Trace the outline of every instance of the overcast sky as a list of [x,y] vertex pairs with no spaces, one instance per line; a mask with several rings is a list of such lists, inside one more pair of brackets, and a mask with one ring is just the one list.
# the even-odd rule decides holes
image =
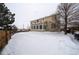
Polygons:
[[15,20],[14,24],[19,28],[23,28],[23,24],[25,29],[26,28],[27,28],[28,25],[30,25],[30,21],[33,20],[38,19],[42,17],[48,16],[55,13],[56,11],[56,9],[58,5],[58,3],[6,3],[6,5],[10,10],[12,12],[16,14],[15,16]]

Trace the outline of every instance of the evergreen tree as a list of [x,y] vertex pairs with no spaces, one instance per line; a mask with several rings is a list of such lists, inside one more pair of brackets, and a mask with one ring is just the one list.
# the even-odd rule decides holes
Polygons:
[[7,40],[8,42],[7,35],[7,31],[10,27],[11,30],[11,24],[14,23],[15,19],[14,16],[15,16],[14,12],[13,15],[11,11],[10,13],[10,11],[7,7],[7,5],[6,7],[4,3],[0,3],[0,27],[3,27],[5,31],[6,35],[6,43],[8,43]]

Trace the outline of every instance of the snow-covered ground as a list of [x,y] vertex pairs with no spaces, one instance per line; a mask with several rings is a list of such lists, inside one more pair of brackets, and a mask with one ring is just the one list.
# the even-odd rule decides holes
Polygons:
[[16,34],[11,37],[13,38],[9,41],[8,45],[6,45],[2,52],[2,54],[15,55],[21,55],[19,54],[23,55],[21,54],[25,55],[23,54],[28,55],[53,55],[57,54],[55,55],[68,54],[79,54],[79,46],[78,42],[74,41],[73,36],[69,35],[64,35],[64,33],[62,32],[22,32],[20,33],[16,33]]

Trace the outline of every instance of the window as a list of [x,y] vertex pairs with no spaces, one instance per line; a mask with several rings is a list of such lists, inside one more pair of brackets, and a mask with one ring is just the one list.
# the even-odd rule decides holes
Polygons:
[[35,25],[34,28],[35,30]]
[[36,21],[39,22],[39,20]]
[[40,25],[40,29],[42,29],[42,25]]
[[44,29],[47,29],[47,27],[48,26],[44,25]]
[[54,24],[52,22],[51,27],[52,28],[54,28]]
[[55,24],[52,23],[51,26],[51,28],[55,28]]
[[30,27],[33,29],[33,26]]
[[38,26],[37,24],[37,28],[38,30]]

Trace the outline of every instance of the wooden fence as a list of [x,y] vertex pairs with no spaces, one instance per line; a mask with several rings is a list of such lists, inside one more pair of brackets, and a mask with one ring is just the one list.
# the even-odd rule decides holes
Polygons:
[[6,41],[8,42],[8,41],[10,38],[10,31],[7,31],[7,38],[8,40],[6,40],[6,32],[4,30],[0,30],[0,48],[6,47],[4,46],[7,44]]

